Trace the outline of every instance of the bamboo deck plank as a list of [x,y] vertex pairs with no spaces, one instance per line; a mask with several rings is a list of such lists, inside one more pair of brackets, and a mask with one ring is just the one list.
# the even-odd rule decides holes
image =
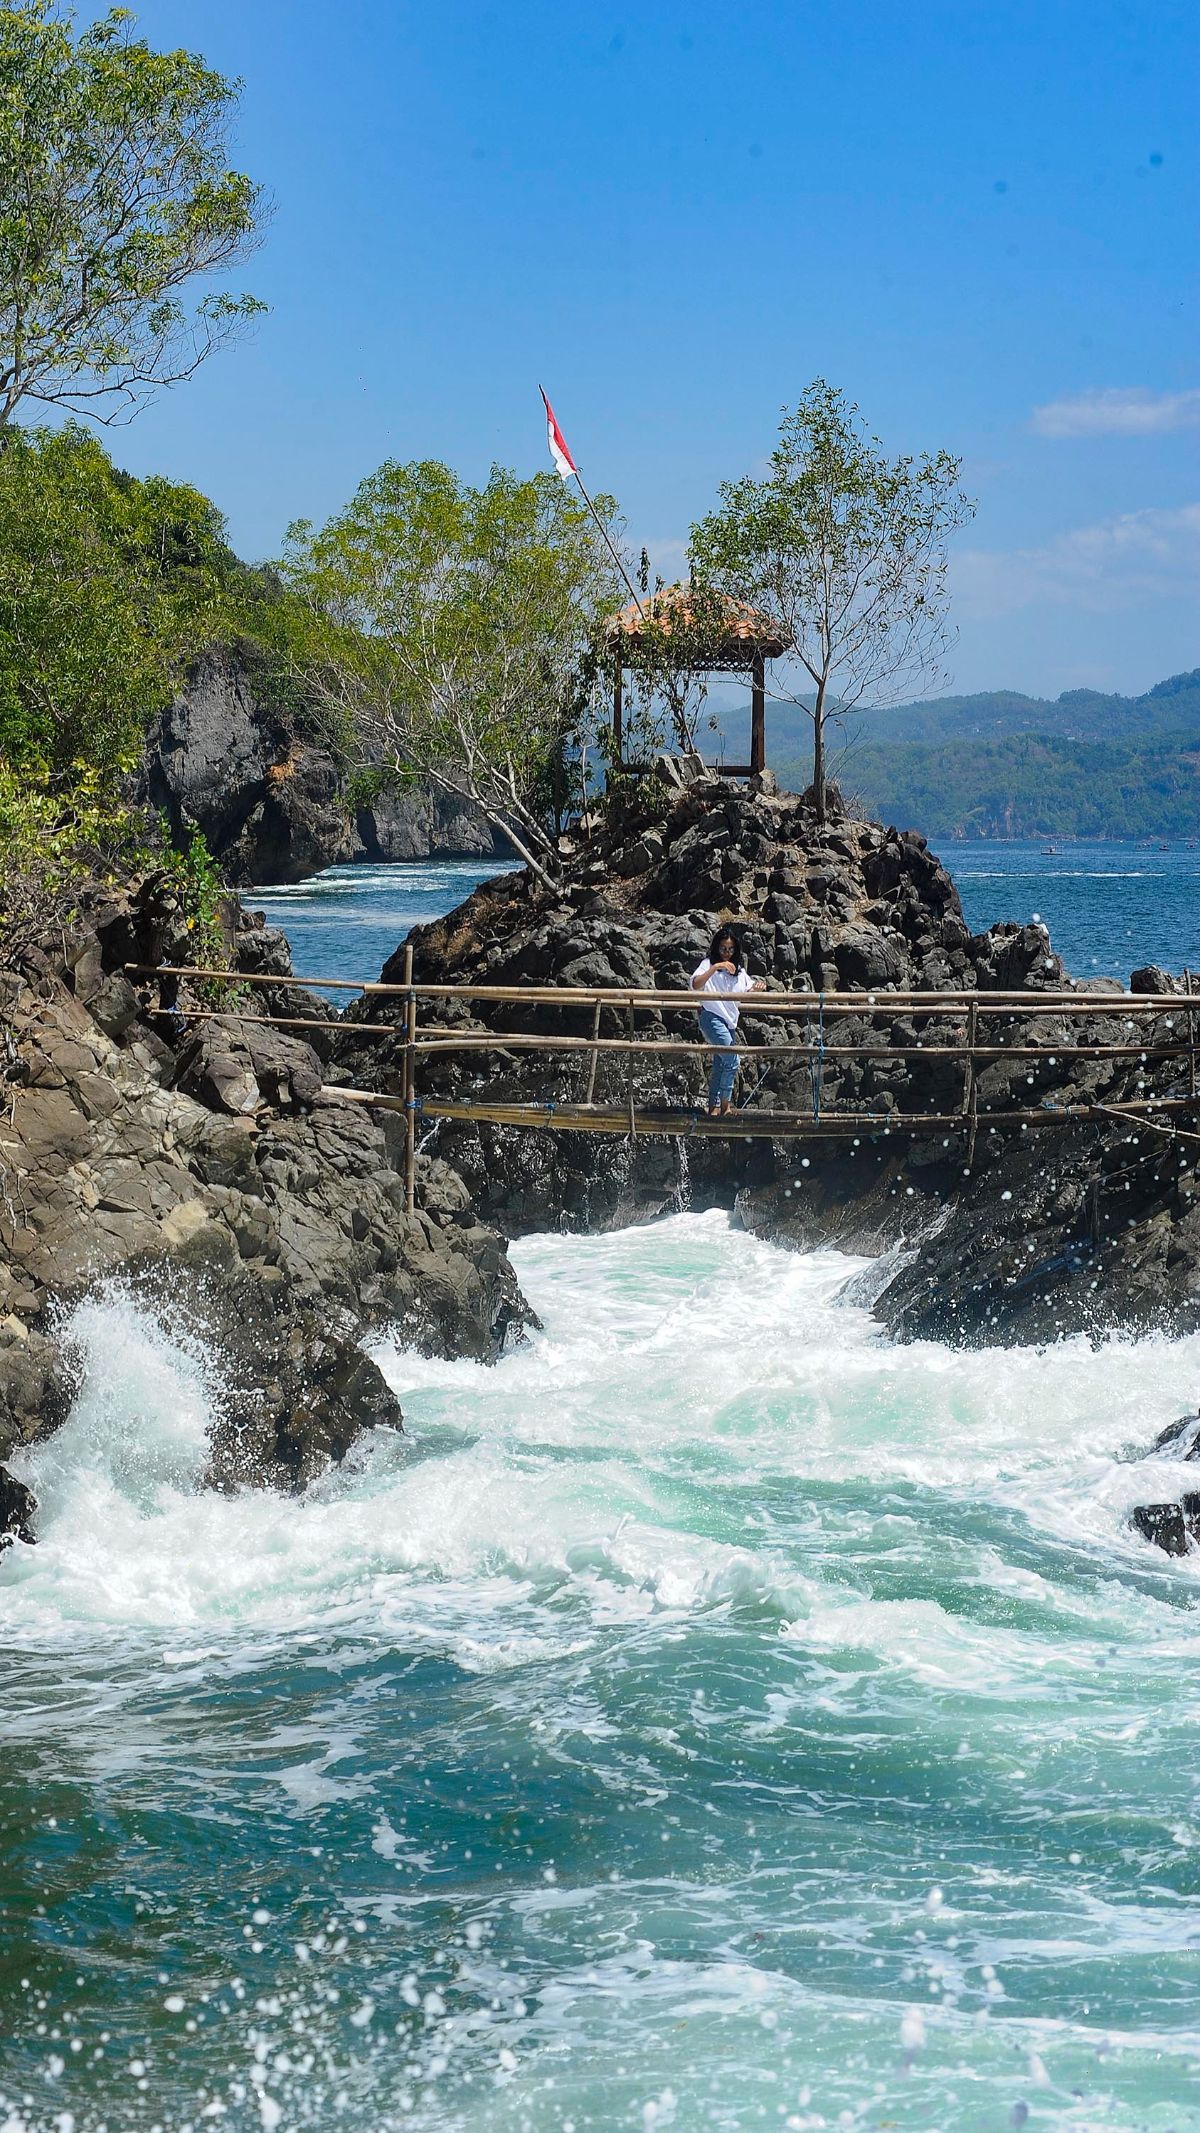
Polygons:
[[[826,1113],[817,1121],[808,1113],[745,1110],[714,1119],[700,1111],[637,1109],[634,1117],[637,1136],[743,1138],[891,1137],[943,1129],[963,1133],[963,1113]],[[565,1132],[608,1133],[628,1137],[631,1131],[628,1107],[589,1106],[551,1100],[540,1103],[462,1102],[426,1097],[417,1100],[420,1117]],[[1014,1125],[1045,1127],[1104,1114],[1146,1119],[1196,1108],[1190,1098],[1163,1098],[1138,1103],[1084,1104],[979,1114],[979,1123],[998,1128]],[[405,1098],[330,1086],[327,1097],[404,1112]]]

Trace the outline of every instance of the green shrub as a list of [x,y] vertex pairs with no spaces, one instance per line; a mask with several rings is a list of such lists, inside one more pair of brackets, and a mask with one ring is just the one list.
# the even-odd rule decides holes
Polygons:
[[22,775],[0,760],[0,954],[9,959],[24,945],[42,940],[56,928],[67,928],[78,914],[81,890],[88,881],[115,880],[154,862],[146,817],[117,800],[98,772],[81,765],[67,789],[56,789],[46,779]]

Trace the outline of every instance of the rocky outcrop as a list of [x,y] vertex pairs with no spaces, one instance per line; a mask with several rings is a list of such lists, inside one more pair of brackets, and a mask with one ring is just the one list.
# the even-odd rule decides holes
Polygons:
[[190,830],[201,830],[227,881],[236,886],[296,882],[329,865],[358,860],[388,862],[431,857],[504,855],[506,844],[483,818],[463,803],[424,790],[384,792],[358,804],[347,796],[345,769],[332,750],[304,732],[292,707],[274,702],[259,659],[238,647],[217,647],[194,662],[177,696],[158,719],[147,742],[139,794],[166,816],[174,843],[185,843]]
[[[1200,1490],[1184,1487],[1177,1499],[1149,1503],[1135,1507],[1132,1516],[1133,1529],[1143,1538],[1170,1556],[1183,1556],[1200,1546]],[[1160,1433],[1150,1448],[1150,1455],[1173,1455],[1185,1463],[1200,1460],[1200,1414],[1192,1413],[1179,1418]],[[1185,1477],[1195,1482],[1195,1473]]]
[[[688,1138],[687,1123],[703,1089],[703,1057],[635,1064],[632,1086],[638,1105],[681,1109],[680,1139],[636,1141],[443,1121],[435,1138],[485,1214],[507,1230],[618,1225],[680,1205],[735,1204],[748,1226],[800,1249],[827,1242],[874,1252],[897,1246],[875,1311],[901,1338],[1038,1341],[1101,1325],[1192,1327],[1200,1322],[1200,1207],[1194,1145],[1155,1125],[1094,1111],[1085,1122],[1026,1129],[1018,1114],[1048,1106],[1110,1104],[1179,1087],[1180,1062],[1153,1067],[1132,1056],[1068,1063],[1062,1014],[986,1025],[997,1044],[1034,1048],[1035,1058],[998,1058],[978,1070],[978,1131],[906,1128],[906,1113],[957,1113],[963,1097],[962,1065],[925,1049],[925,1027],[899,1004],[893,1020],[851,1016],[821,1032],[816,999],[810,1016],[745,1026],[743,1082],[758,1110],[805,1111],[813,1100],[807,1059],[755,1061],[755,1039],[827,1040],[854,1055],[825,1061],[823,1116],[849,1109],[879,1122],[848,1139],[813,1142]],[[749,948],[750,967],[779,989],[808,992],[964,988],[980,994],[1072,986],[1041,925],[969,933],[953,883],[920,836],[856,820],[837,809],[822,824],[804,799],[701,779],[676,792],[646,790],[609,834],[566,854],[562,885],[552,893],[519,874],[492,879],[447,918],[412,935],[419,980],[683,988],[719,920],[735,920]],[[554,1102],[583,1093],[588,1062],[513,1051],[483,1061],[469,1052],[424,1066],[427,1092]],[[591,1009],[539,1010],[513,1005],[480,1008],[478,1028],[589,1034]],[[399,1048],[346,1036],[337,1051],[351,1071],[399,1086]],[[609,1054],[598,1067],[596,1098],[621,1105],[630,1091],[625,1060]],[[1179,1038],[1183,1020],[1161,972],[1163,1015],[1145,1028],[1147,1042]],[[694,1019],[686,1014],[640,1020],[644,1034],[695,1035]],[[469,1029],[472,1012],[458,1002],[439,1010],[447,1028]],[[1129,1043],[1119,1017],[1091,1033]],[[380,1001],[358,1012],[385,1019],[395,1011]],[[609,1012],[602,1033],[621,1033]],[[383,976],[400,977],[399,955]]]
[[[117,1280],[123,1297],[152,1311],[162,1324],[203,1339],[220,1383],[210,1476],[218,1485],[300,1486],[377,1423],[400,1424],[399,1406],[361,1340],[387,1326],[428,1354],[495,1358],[508,1332],[530,1319],[500,1239],[470,1212],[464,1185],[437,1159],[418,1165],[416,1212],[408,1215],[390,1127],[326,1087],[321,1054],[329,1048],[319,1028],[311,1045],[283,1031],[222,1019],[223,995],[190,980],[140,984],[123,966],[184,960],[189,937],[167,876],[156,876],[131,894],[95,895],[79,925],[53,948],[0,972],[4,1125],[0,1155],[0,1457],[56,1427],[69,1409],[77,1368],[60,1330],[73,1302]],[[290,969],[285,941],[230,906],[230,967],[277,976]],[[256,1013],[294,1012],[296,995],[265,985],[252,1000]],[[195,1007],[215,1019],[185,1020]]]
[[35,1539],[36,1500],[31,1490],[0,1466],[0,1552],[17,1539],[31,1545]]

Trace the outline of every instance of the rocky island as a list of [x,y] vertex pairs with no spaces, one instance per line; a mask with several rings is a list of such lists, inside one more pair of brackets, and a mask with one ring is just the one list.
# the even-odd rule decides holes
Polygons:
[[[796,1142],[702,1137],[628,1144],[615,1164],[609,1138],[443,1121],[436,1144],[466,1179],[476,1205],[510,1235],[563,1224],[594,1229],[647,1218],[682,1203],[736,1205],[742,1222],[764,1236],[805,1249],[821,1243],[896,1256],[874,1309],[900,1338],[1027,1343],[1111,1327],[1190,1329],[1200,1321],[1200,1208],[1196,1207],[1196,1143],[1170,1126],[1099,1111],[1038,1130],[1005,1119],[1036,1107],[1112,1106],[1178,1092],[1187,1062],[1144,1063],[1135,1048],[1116,1058],[1070,1060],[1071,1027],[1052,1002],[1065,991],[1112,993],[1111,980],[1071,980],[1042,926],[1003,924],[972,936],[951,877],[918,835],[859,820],[835,804],[821,822],[804,798],[702,778],[639,800],[604,836],[570,853],[558,892],[511,874],[483,883],[460,908],[414,935],[416,981],[684,989],[719,920],[738,925],[754,972],[791,993],[857,992],[876,1005],[894,991],[1047,992],[1047,1013],[995,1039],[1036,1053],[981,1066],[971,1160],[967,1133],[905,1128],[905,1113],[955,1113],[962,1103],[962,1062],[932,1049],[926,1063],[911,1012],[839,1021],[837,1043],[857,1056],[825,1063],[825,1111],[875,1112],[879,1128],[850,1141]],[[564,1069],[545,1055],[517,1052],[481,1063],[470,1052],[427,1068],[424,1089],[466,1097],[488,1084],[497,1095],[534,1101],[565,1092]],[[757,1109],[804,1110],[812,1099],[806,1058],[754,1065],[755,1026],[747,1023],[742,1050]],[[702,1086],[702,1053],[692,1063],[636,1062],[637,1103],[696,1105]],[[381,1038],[339,1038],[336,1056],[365,1087],[397,1087],[398,1042]],[[1184,1039],[1178,982],[1150,967],[1133,973],[1135,990],[1163,995],[1163,1013],[1138,1026],[1147,1046]],[[448,1028],[536,1029],[533,1009],[422,1005]],[[601,1054],[596,1095],[624,1101],[626,1068]],[[1130,1046],[1122,1017],[1095,1019],[1088,1042]],[[805,1024],[776,1017],[757,1034],[805,1043]],[[354,1017],[396,1025],[396,1003],[374,999]],[[553,1028],[588,1033],[589,1010],[557,1011]],[[686,1011],[671,1018],[673,1034],[696,1033]],[[399,954],[383,972],[387,982],[401,977]]]
[[507,857],[508,845],[477,812],[422,787],[402,791],[386,787],[354,795],[346,766],[326,736],[313,731],[263,675],[262,661],[248,645],[211,646],[193,660],[146,736],[136,796],[161,814],[177,846],[198,830],[229,884],[241,887],[298,881],[325,867],[350,862],[387,863],[440,857]]

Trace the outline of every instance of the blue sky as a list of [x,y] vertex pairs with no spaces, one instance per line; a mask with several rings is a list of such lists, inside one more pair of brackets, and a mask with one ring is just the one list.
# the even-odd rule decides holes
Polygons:
[[782,406],[817,374],[845,387],[890,448],[957,450],[980,513],[955,554],[955,686],[1046,692],[1087,684],[1133,692],[1200,659],[1200,350],[1197,346],[1197,89],[1200,10],[1171,0],[741,0],[587,5],[460,0],[144,0],[137,19],[153,42],[188,44],[245,81],[237,154],[276,202],[264,248],[237,278],[272,306],[256,332],[109,440],[125,465],[194,479],[226,509],[234,542],[249,557],[275,553],[293,516],[325,517],[384,456],[441,456],[474,478],[495,458],[526,470],[547,464],[537,385],[544,380],[586,479],[618,495],[635,545],[646,542],[668,576],[719,481],[763,462]]

